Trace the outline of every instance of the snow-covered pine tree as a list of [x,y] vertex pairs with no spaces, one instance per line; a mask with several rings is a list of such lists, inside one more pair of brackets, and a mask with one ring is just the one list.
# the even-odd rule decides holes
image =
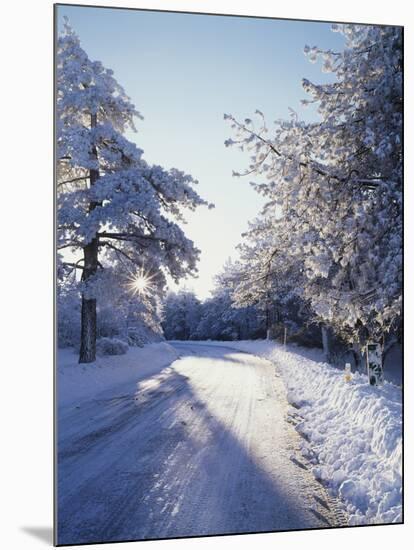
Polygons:
[[[249,223],[249,230],[243,234],[243,241],[238,247],[240,253],[239,276],[234,285],[232,296],[235,307],[244,307],[253,305],[264,312],[266,323],[266,331],[269,337],[275,324],[279,320],[280,306],[280,297],[285,287],[286,277],[286,270],[292,267],[284,248],[284,243],[278,239],[278,234],[275,228],[279,221],[274,211],[270,214],[267,204],[264,211],[256,219]],[[288,283],[293,281],[293,269],[291,269]]]
[[304,331],[309,332],[307,341],[315,341],[315,330],[308,330],[311,317],[307,301],[303,299],[303,266],[296,255],[290,254],[289,239],[285,239],[278,228],[282,221],[274,210],[266,205],[263,212],[249,224],[249,230],[243,234],[243,242],[239,245],[240,257],[238,264],[239,274],[232,291],[233,307],[254,306],[264,313],[266,321],[266,331],[269,338],[281,337],[285,329],[289,332],[289,337],[304,340]]
[[261,310],[251,305],[235,307],[233,292],[241,278],[240,263],[228,260],[223,267],[222,271],[216,275],[214,288],[211,293],[211,297],[205,300],[202,304],[200,321],[196,331],[197,338],[202,339],[234,340],[259,338],[264,336],[264,316]]
[[323,71],[335,73],[336,79],[332,84],[319,85],[304,81],[304,88],[312,96],[310,101],[317,104],[321,120],[313,123],[303,123],[293,111],[290,121],[277,121],[272,133],[266,126],[263,114],[257,110],[259,123],[257,127],[251,119],[239,122],[227,114],[236,135],[236,140],[227,140],[226,145],[237,145],[251,152],[251,164],[246,172],[264,176],[268,180],[254,187],[267,198],[270,207],[278,206],[281,212],[274,230],[282,237],[290,255],[295,255],[303,263],[304,279],[303,294],[311,303],[317,317],[346,339],[361,344],[372,338],[378,339],[391,330],[398,330],[401,311],[402,253],[402,29],[395,27],[343,25],[333,27],[345,35],[345,47],[342,52],[322,51],[317,48],[304,48],[312,62],[322,57],[324,61]]
[[201,303],[193,291],[185,288],[182,288],[177,293],[173,292],[168,293],[164,301],[163,308],[163,320],[162,325],[165,337],[169,340],[185,340],[194,339],[196,330],[200,319],[201,311]]
[[143,258],[167,272],[176,280],[195,273],[199,252],[192,242],[187,238],[177,222],[183,221],[182,209],[193,210],[200,205],[206,205],[192,187],[197,181],[177,169],[165,170],[159,166],[149,166],[142,157],[143,151],[124,137],[126,130],[134,127],[134,118],[142,118],[121,86],[116,81],[111,70],[107,69],[98,61],[91,61],[81,47],[79,39],[66,21],[57,45],[57,146],[58,250],[70,249],[74,254],[81,253],[81,258],[73,262],[63,260],[62,269],[81,269],[83,285],[82,298],[80,363],[94,362],[96,349],[96,295],[92,287],[103,265],[104,250],[110,250],[132,266],[143,266]]

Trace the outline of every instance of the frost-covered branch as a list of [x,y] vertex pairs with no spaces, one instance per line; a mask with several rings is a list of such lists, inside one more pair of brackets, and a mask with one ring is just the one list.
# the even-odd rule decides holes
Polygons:
[[[255,174],[261,181],[252,183],[254,189],[266,198],[267,202],[259,218],[244,236],[249,242],[241,249],[246,268],[235,294],[239,300],[261,299],[269,282],[273,285],[290,276],[293,290],[310,303],[315,317],[333,328],[346,339],[364,341],[369,337],[374,338],[396,326],[401,315],[402,215],[402,36],[400,28],[350,25],[336,28],[345,35],[344,52],[335,52],[306,47],[305,52],[313,63],[322,59],[324,71],[334,73],[336,81],[322,85],[303,80],[303,88],[311,98],[303,102],[317,104],[320,121],[305,124],[292,110],[290,120],[278,120],[271,131],[267,126],[262,112],[258,111],[259,129],[255,128],[251,118],[239,123],[232,115],[225,115],[236,137],[225,141],[226,146],[237,146],[251,154],[249,166],[240,175]],[[283,269],[289,264],[296,277]]]

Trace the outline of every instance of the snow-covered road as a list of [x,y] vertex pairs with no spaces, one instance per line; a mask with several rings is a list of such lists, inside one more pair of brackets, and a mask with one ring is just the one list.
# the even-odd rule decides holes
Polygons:
[[288,409],[284,386],[270,362],[230,348],[194,343],[173,344],[182,356],[168,367],[134,384],[124,384],[101,394],[96,399],[64,407],[59,411],[58,502],[58,544],[143,539],[325,527],[341,524],[325,491],[314,478],[298,452],[300,436],[286,420]]

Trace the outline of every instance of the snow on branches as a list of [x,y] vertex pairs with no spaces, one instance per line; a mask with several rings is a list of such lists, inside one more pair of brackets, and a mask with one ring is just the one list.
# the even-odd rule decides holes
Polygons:
[[[305,53],[313,63],[322,60],[324,71],[334,72],[334,83],[320,85],[304,80],[303,87],[311,98],[303,103],[317,103],[320,121],[309,123],[301,122],[293,111],[290,120],[279,120],[269,129],[261,112],[256,111],[255,122],[250,119],[240,122],[230,115],[226,115],[235,136],[226,142],[227,146],[238,146],[250,153],[250,166],[241,175],[258,175],[265,183],[253,183],[254,188],[269,201],[250,232],[250,241],[255,234],[263,251],[260,270],[265,272],[269,256],[291,265],[296,261],[297,289],[310,302],[316,318],[333,327],[341,337],[360,342],[379,337],[388,331],[399,329],[402,277],[402,34],[400,28],[352,25],[339,25],[333,29],[344,34],[345,46],[343,52],[323,51],[316,47],[305,46]],[[269,210],[279,208],[278,215],[269,216]]]
[[[83,256],[75,266],[81,271],[84,284],[97,278],[101,269],[107,265],[118,267],[121,273],[144,266],[155,272],[167,273],[176,281],[187,275],[196,274],[199,251],[178,224],[184,221],[183,210],[193,210],[202,205],[211,206],[197,194],[193,187],[197,182],[193,177],[175,169],[166,170],[160,166],[150,166],[143,158],[143,151],[123,136],[127,129],[135,130],[134,120],[142,117],[111,72],[98,61],[91,61],[81,47],[79,39],[66,21],[63,33],[58,37],[57,66],[57,130],[58,248],[79,251]],[[88,301],[96,300],[96,296],[89,296]],[[94,305],[89,303],[93,318]]]

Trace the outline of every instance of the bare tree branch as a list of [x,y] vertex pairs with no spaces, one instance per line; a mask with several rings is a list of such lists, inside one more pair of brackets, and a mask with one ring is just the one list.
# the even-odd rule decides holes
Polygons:
[[[155,237],[150,235],[142,235],[131,233],[119,232],[121,233],[102,232],[98,233],[98,237],[103,237],[111,239],[128,241],[133,240],[146,240],[158,242],[162,242],[166,243],[170,241],[167,239],[159,237]],[[170,244],[175,244],[174,242]]]
[[133,259],[133,258],[123,251],[111,243],[107,241],[100,241],[99,244],[101,246],[106,246],[112,249],[126,258],[130,261],[134,263],[136,263]]
[[85,180],[91,178],[89,177],[91,176],[87,175],[82,177],[77,177],[72,179],[56,183],[58,187],[62,185],[67,184],[73,183],[77,181],[80,181]]

